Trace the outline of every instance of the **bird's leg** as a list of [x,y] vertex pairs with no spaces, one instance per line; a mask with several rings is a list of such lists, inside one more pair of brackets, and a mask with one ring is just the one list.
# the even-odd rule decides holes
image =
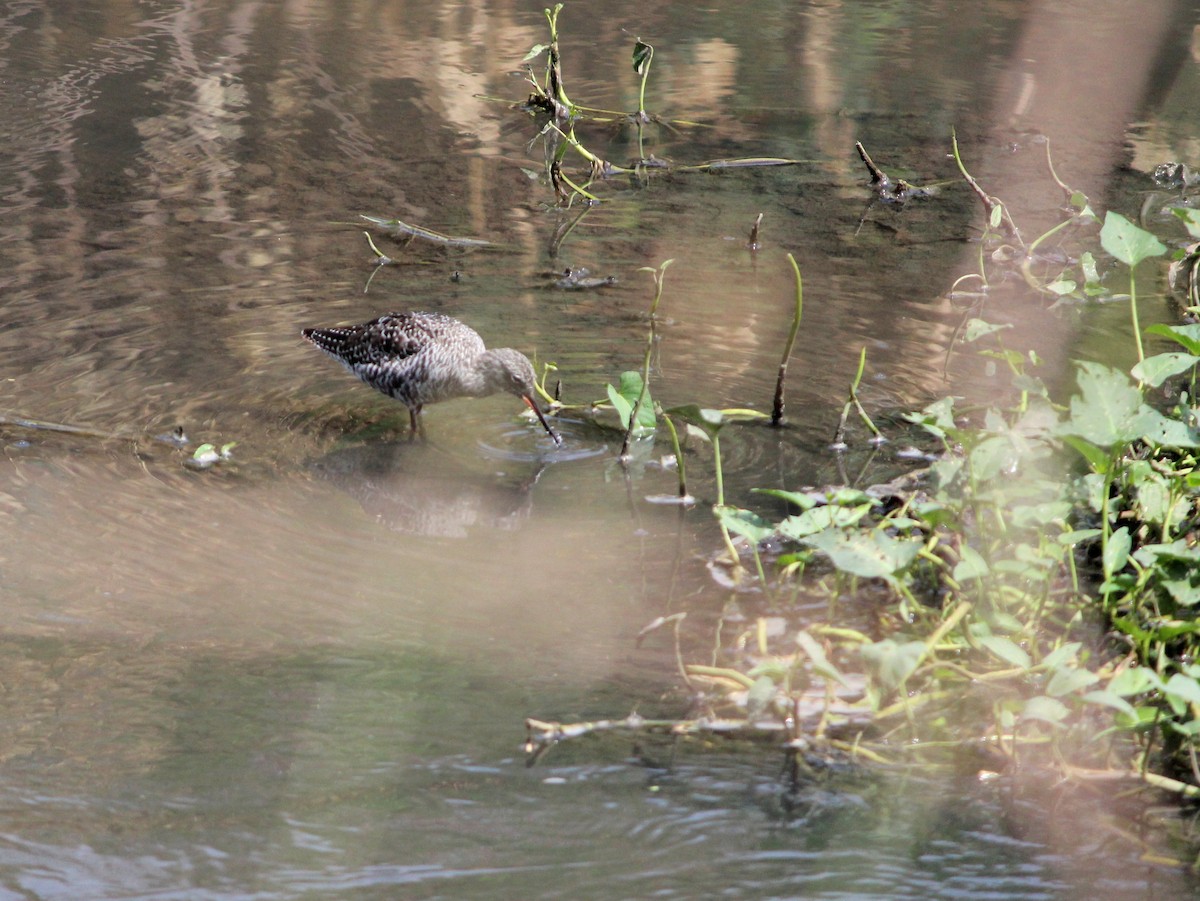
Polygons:
[[413,407],[409,406],[410,420],[409,442],[416,441],[418,434],[423,434],[420,423],[419,417],[421,409],[420,405]]

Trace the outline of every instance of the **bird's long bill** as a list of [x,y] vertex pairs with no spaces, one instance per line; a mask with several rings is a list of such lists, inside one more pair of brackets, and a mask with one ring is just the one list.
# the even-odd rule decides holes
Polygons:
[[558,447],[562,445],[562,438],[553,429],[546,419],[540,408],[534,399],[528,395],[523,395],[522,398],[525,402],[533,411],[543,426]]

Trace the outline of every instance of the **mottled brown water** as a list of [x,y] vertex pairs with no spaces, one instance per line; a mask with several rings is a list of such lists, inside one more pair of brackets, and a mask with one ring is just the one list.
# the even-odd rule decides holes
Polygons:
[[[646,622],[672,609],[718,609],[726,597],[695,558],[715,547],[709,514],[652,506],[643,497],[672,490],[673,476],[652,465],[621,472],[613,440],[581,422],[563,422],[569,452],[552,455],[510,397],[429,408],[429,446],[399,443],[405,410],[359,385],[299,340],[301,327],[361,320],[391,309],[433,309],[463,318],[489,340],[557,363],[566,401],[589,402],[642,357],[652,281],[640,268],[670,259],[654,386],[664,403],[768,408],[793,293],[787,250],[805,270],[806,320],[791,367],[789,430],[740,429],[723,437],[730,492],[838,480],[840,466],[882,476],[896,465],[889,449],[872,459],[860,433],[842,461],[826,451],[862,346],[870,354],[864,401],[881,420],[949,391],[986,395],[987,374],[957,361],[943,381],[944,349],[960,315],[940,296],[972,263],[979,210],[959,187],[900,211],[871,206],[853,142],[863,140],[880,163],[924,183],[954,178],[947,137],[954,126],[975,173],[1034,223],[1055,215],[1034,132],[1052,135],[1058,171],[1102,205],[1126,203],[1158,161],[1196,157],[1197,17],[1190,3],[1156,4],[1133,13],[1107,3],[568,4],[562,18],[565,79],[577,103],[631,111],[638,100],[629,54],[636,36],[656,45],[647,106],[701,125],[646,129],[647,152],[679,162],[771,155],[807,161],[797,166],[616,180],[563,241],[556,238],[578,211],[555,210],[529,117],[493,98],[523,99],[520,59],[546,35],[540,4],[299,0],[8,0],[0,15],[0,413],[72,427],[70,433],[0,425],[0,704],[0,898],[750,897],[949,898],[1151,897],[1188,888],[1174,872],[1144,863],[1121,812],[1097,797],[1018,797],[988,785],[852,779],[785,800],[771,754],[688,751],[669,769],[630,765],[628,745],[603,740],[559,749],[530,771],[519,756],[523,716],[577,718],[681,706],[670,647],[633,641]],[[1082,346],[1104,349],[1116,311],[1051,312],[1021,296],[993,312],[1019,326],[1012,345],[1036,346],[1052,372]],[[377,241],[400,264],[372,274],[362,212],[496,242],[485,250]],[[235,463],[197,473],[160,436],[181,425],[195,444],[236,442]],[[616,163],[638,155],[632,127],[588,125],[580,135]],[[573,265],[618,282],[594,291],[558,290],[551,275]],[[749,225],[762,212],[764,248],[747,251]],[[712,500],[711,472],[696,458],[697,493]]]

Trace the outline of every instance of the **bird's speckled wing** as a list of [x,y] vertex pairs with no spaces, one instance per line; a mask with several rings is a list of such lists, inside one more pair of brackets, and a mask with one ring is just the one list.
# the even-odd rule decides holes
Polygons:
[[454,369],[442,374],[442,361],[451,362],[456,358],[473,358],[484,351],[484,342],[473,330],[452,318],[440,313],[388,313],[366,323],[352,326],[305,329],[302,335],[317,347],[334,357],[359,378],[381,391],[412,406],[437,400],[451,386],[442,384]]

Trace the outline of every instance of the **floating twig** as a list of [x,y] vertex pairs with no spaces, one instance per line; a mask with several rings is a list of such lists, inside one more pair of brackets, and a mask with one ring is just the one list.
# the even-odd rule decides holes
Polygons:
[[[466,237],[445,235],[420,226],[408,224],[397,218],[388,219],[381,217],[360,214],[361,218],[382,229],[388,230],[395,235],[403,234],[444,245],[468,247],[477,246],[495,246],[492,242],[480,239]],[[385,256],[376,250],[380,257]]]
[[955,161],[962,175],[987,212],[989,225],[994,228],[1002,228],[1007,237],[1018,245],[1024,253],[1025,246],[1020,234],[1005,205],[1000,199],[988,194],[965,168],[960,155],[956,134],[952,130],[952,148]]

